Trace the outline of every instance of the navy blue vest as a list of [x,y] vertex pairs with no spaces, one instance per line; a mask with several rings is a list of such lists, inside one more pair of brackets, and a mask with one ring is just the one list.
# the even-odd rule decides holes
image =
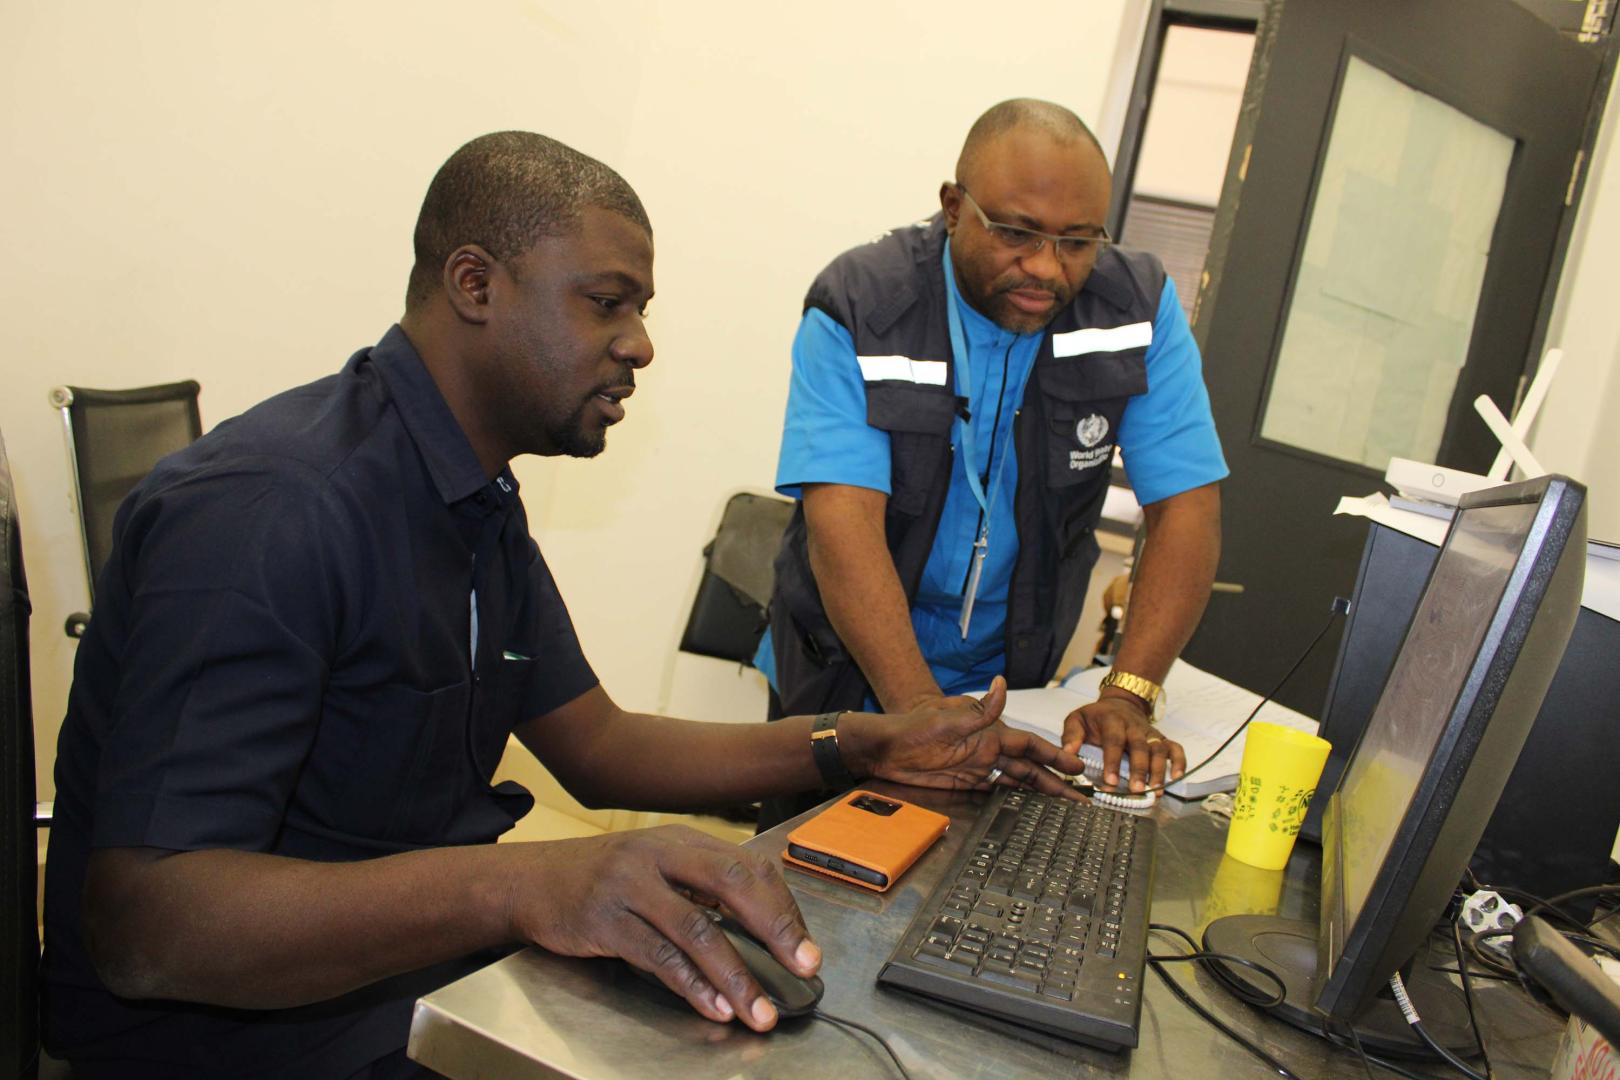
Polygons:
[[[1113,443],[1128,398],[1147,391],[1146,343],[1164,286],[1164,269],[1154,256],[1107,247],[1075,300],[1047,328],[1014,425],[1013,438],[1019,468],[1013,509],[1019,544],[1008,599],[1005,674],[1010,688],[1041,686],[1051,678],[1075,628],[1098,548],[1093,535],[1108,487]],[[954,464],[952,426],[957,404],[942,263],[946,234],[941,214],[840,255],[812,283],[804,307],[820,309],[850,332],[858,357],[898,357],[945,363],[943,381],[867,380],[867,422],[891,436],[892,477],[885,524],[889,549],[907,599],[913,601],[938,528]],[[770,619],[781,707],[786,716],[862,707],[870,687],[829,624],[809,562],[802,502],[795,510],[776,561]],[[1125,328],[1103,350],[1096,351],[1074,331]],[[1141,343],[1118,349],[1118,342],[1139,337]]]

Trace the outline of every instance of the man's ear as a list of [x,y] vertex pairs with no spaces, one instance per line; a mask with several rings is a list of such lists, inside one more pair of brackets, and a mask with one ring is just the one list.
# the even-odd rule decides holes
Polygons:
[[960,190],[955,183],[947,181],[942,183],[939,195],[948,235],[953,235],[957,225],[961,207],[961,197]]
[[469,244],[457,248],[446,260],[443,272],[443,287],[453,309],[463,321],[478,324],[487,323],[490,312],[490,278],[494,261],[488,252],[479,245]]

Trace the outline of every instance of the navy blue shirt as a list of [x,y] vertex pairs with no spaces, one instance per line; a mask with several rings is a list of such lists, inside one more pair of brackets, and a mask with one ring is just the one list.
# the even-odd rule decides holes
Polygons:
[[341,373],[272,398],[161,462],[118,511],[112,555],[97,584],[95,613],[80,647],[56,765],[57,792],[46,879],[47,1045],[89,1076],[100,1059],[127,1076],[149,1061],[152,1074],[345,1076],[405,1044],[413,996],[471,967],[467,963],[409,976],[307,1009],[254,1012],[118,999],[99,983],[82,944],[80,902],[89,852],[97,848],[232,849],[331,861],[354,860],[417,848],[490,842],[532,807],[533,798],[516,783],[489,784],[514,725],[563,705],[596,685],[555,584],[533,540],[509,469],[488,482],[470,445],[404,332],[397,325],[373,348],[356,353]]

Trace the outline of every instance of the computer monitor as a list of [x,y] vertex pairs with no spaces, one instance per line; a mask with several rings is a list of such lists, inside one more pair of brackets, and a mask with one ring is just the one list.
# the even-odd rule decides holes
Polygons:
[[[1289,992],[1277,1015],[1319,1033],[1353,1023],[1368,1047],[1399,1053],[1418,1045],[1385,989],[1399,970],[1426,1026],[1443,1044],[1471,1045],[1466,1013],[1451,983],[1409,963],[1426,942],[1459,883],[1525,741],[1574,627],[1582,592],[1585,558],[1585,489],[1567,478],[1550,476],[1464,496],[1377,703],[1324,815],[1320,918],[1317,924],[1259,916],[1234,916],[1211,923],[1204,933],[1208,950],[1247,957],[1279,973]],[[1271,994],[1273,986],[1235,965],[1216,969],[1225,977]]]

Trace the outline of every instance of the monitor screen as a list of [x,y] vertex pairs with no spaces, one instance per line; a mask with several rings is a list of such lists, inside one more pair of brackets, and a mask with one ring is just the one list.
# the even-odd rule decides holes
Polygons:
[[1505,590],[1511,572],[1529,534],[1538,504],[1523,503],[1471,508],[1460,513],[1444,558],[1437,562],[1423,602],[1398,655],[1382,695],[1341,785],[1342,877],[1346,918],[1355,921],[1439,740]]
[[1578,614],[1584,570],[1584,489],[1562,477],[1542,477],[1465,497],[1444,543],[1382,692],[1324,815],[1322,907],[1317,937],[1316,1011],[1342,1020],[1353,1020],[1428,937],[1458,884],[1540,708]]

